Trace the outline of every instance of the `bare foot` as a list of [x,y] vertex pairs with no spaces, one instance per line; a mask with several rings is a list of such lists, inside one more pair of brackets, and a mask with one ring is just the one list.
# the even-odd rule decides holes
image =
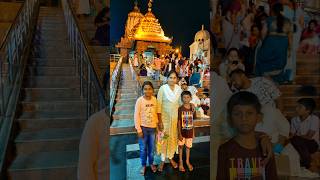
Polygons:
[[186,163],[188,167],[189,171],[193,171],[193,167],[190,163],[189,161],[188,163]]
[[161,172],[163,171],[164,163],[165,162],[161,162],[159,166],[158,167],[158,171]]
[[170,162],[172,166],[174,169],[178,168],[178,164],[172,159],[171,158]]
[[185,168],[184,168],[183,164],[180,163],[179,166],[179,171],[181,172],[185,172]]
[[147,167],[143,166],[140,171],[140,174],[144,176],[145,174],[146,168]]

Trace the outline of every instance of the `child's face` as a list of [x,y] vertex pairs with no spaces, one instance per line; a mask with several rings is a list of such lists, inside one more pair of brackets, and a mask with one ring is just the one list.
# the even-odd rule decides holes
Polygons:
[[261,118],[261,116],[257,111],[254,106],[250,105],[237,105],[233,107],[231,115],[231,123],[233,127],[237,129],[239,133],[245,134],[253,132],[257,123]]
[[145,85],[143,89],[144,95],[147,97],[151,97],[152,96],[154,91],[152,87],[149,85]]
[[298,103],[296,107],[296,111],[299,116],[304,116],[309,114],[310,112],[311,111],[307,110],[305,106],[301,104]]
[[187,95],[184,95],[182,98],[183,103],[186,104],[190,103],[191,100],[191,96]]
[[238,53],[235,51],[231,51],[228,56],[228,59],[231,61],[238,61],[239,60]]
[[313,30],[315,29],[315,23],[310,23],[310,29]]
[[169,85],[173,85],[177,83],[177,77],[175,73],[171,73],[169,77],[168,78],[168,83]]
[[240,74],[233,74],[231,77],[231,81],[232,85],[238,89],[242,89],[243,85],[243,76]]

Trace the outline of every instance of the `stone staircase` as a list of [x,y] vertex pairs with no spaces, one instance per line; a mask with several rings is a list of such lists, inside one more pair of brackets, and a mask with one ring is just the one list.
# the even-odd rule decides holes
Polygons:
[[110,128],[110,133],[111,135],[122,134],[133,133],[135,132],[134,127],[134,109],[135,103],[138,97],[138,91],[136,85],[136,81],[133,79],[131,71],[129,64],[122,64],[121,80],[120,81],[114,107],[113,120],[112,124]]
[[[317,103],[316,114],[320,115],[320,103],[319,105],[320,99],[320,66],[319,55],[315,55],[301,54],[297,53],[297,73],[296,80],[295,84],[287,85],[281,85],[280,88],[282,94],[284,105],[284,113],[289,117],[291,117],[295,115],[295,106],[298,99],[304,97],[310,97],[315,99]],[[303,86],[311,86],[315,87],[317,91],[316,95],[312,94],[308,95],[309,94],[303,94],[299,93],[299,92]]]
[[13,180],[34,180],[38,179],[55,180],[67,180],[76,179],[76,175],[78,158],[78,149],[80,138],[85,121],[86,114],[85,99],[80,99],[79,79],[76,73],[76,67],[72,57],[72,50],[69,46],[67,32],[62,9],[49,7],[41,7],[38,20],[36,36],[33,43],[33,49],[26,67],[23,86],[21,92],[21,96],[19,104],[21,113],[16,114],[15,124],[18,126],[19,131],[14,141],[16,152],[16,156],[8,170],[9,178]]

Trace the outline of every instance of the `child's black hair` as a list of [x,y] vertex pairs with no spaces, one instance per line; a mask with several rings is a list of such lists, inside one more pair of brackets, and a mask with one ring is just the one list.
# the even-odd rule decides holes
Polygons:
[[190,95],[188,96],[192,97],[192,95],[190,91],[183,91],[181,94],[181,99],[182,99],[184,95]]
[[228,56],[232,51],[236,51],[239,57],[240,57],[240,51],[236,48],[233,47],[228,50],[226,55]]
[[246,74],[245,71],[239,68],[238,68],[234,70],[229,74],[229,77],[231,77],[235,74],[240,75],[240,74],[244,74],[245,75]]
[[310,114],[312,114],[316,107],[316,103],[314,99],[310,98],[302,98],[297,101],[297,102],[302,105],[308,110],[310,111]]
[[227,107],[228,115],[231,116],[232,112],[234,107],[238,105],[247,105],[251,106],[255,108],[257,112],[261,114],[261,105],[259,100],[257,96],[254,94],[250,92],[246,91],[241,91],[237,93],[233,95],[232,95],[228,102]]
[[145,86],[148,85],[152,87],[153,90],[154,88],[152,82],[148,81],[145,81],[142,86],[142,88],[143,90]]

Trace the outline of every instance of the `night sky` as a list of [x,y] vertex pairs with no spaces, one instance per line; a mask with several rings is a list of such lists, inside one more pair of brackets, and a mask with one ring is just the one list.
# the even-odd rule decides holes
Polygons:
[[[209,30],[209,0],[154,0],[152,10],[156,17],[159,21],[167,37],[173,37],[173,41],[171,45],[174,47],[182,46],[183,54],[185,56],[189,56],[189,46],[193,42],[195,33],[201,29],[201,25],[204,24],[205,25],[205,29]],[[134,0],[111,0],[111,43],[116,44],[124,34],[124,30],[127,17],[128,13],[133,10],[134,4]],[[148,0],[138,0],[138,5],[142,13],[145,14],[147,11],[147,6]]]

